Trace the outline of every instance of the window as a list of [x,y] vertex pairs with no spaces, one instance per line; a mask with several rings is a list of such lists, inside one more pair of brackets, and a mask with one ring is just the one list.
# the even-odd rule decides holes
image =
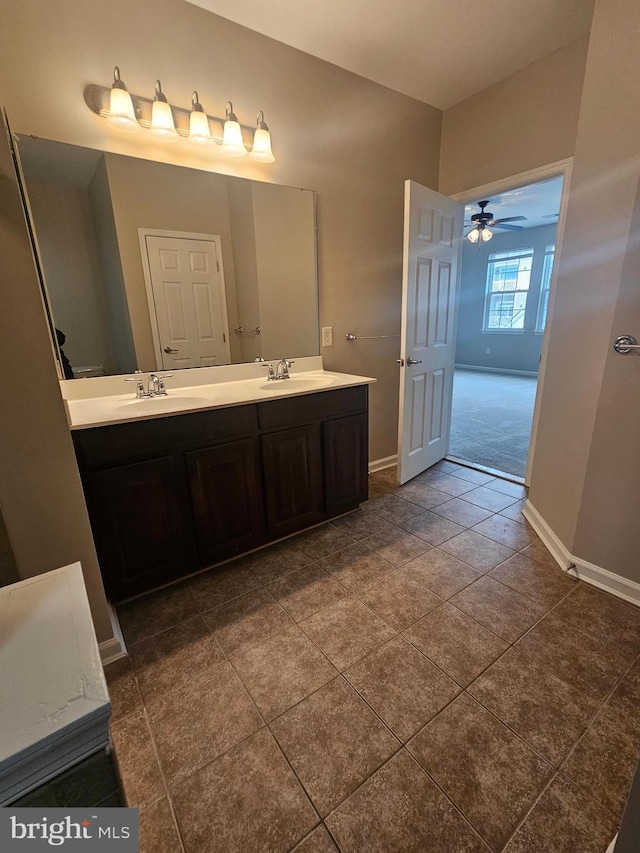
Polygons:
[[536,325],[536,332],[544,332],[547,318],[550,287],[550,284],[554,261],[555,245],[548,245],[545,250],[540,295]]
[[533,248],[523,248],[510,251],[489,254],[483,331],[509,330],[522,330],[524,326],[524,318],[531,273],[533,254]]

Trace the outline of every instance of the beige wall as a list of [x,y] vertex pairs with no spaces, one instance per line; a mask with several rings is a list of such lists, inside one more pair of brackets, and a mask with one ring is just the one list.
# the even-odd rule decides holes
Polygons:
[[638,184],[640,176],[640,111],[629,106],[640,102],[640,10],[636,0],[597,0],[588,56],[564,240],[558,264],[558,279],[549,336],[546,372],[530,494],[532,503],[571,552],[584,560],[639,582],[638,553],[640,542],[638,519],[638,484],[640,480],[640,433],[636,416],[640,408],[640,365],[635,355],[619,356],[610,349],[615,336],[626,332],[640,337],[640,301],[638,296],[640,223]]
[[440,178],[440,192],[453,194],[570,157],[574,151],[588,43],[588,37],[584,37],[532,64],[495,85],[445,111],[443,119]]

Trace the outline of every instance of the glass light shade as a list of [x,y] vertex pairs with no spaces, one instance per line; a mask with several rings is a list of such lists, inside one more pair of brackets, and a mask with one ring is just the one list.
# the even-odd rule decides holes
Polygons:
[[270,163],[275,162],[275,157],[272,152],[271,145],[271,139],[269,130],[259,127],[254,132],[253,148],[250,154],[250,158],[259,162]]
[[174,121],[170,105],[165,101],[159,100],[155,100],[152,105],[152,117],[150,131],[153,135],[166,141],[176,141],[179,137],[175,127]]
[[189,140],[194,143],[205,144],[212,142],[207,116],[204,112],[193,109],[190,113]]
[[110,96],[110,105],[109,114],[106,119],[111,125],[121,130],[130,132],[137,131],[141,129],[136,118],[134,107],[130,94],[125,88],[115,86],[111,89]]
[[238,157],[247,155],[247,151],[244,146],[240,124],[236,121],[227,119],[224,125],[222,151],[231,156]]
[[491,240],[493,236],[493,235],[490,229],[486,227],[485,226],[482,230],[481,234],[482,240],[483,242],[487,242]]
[[467,239],[473,244],[477,244],[480,238],[480,233],[476,227],[473,227],[467,235]]

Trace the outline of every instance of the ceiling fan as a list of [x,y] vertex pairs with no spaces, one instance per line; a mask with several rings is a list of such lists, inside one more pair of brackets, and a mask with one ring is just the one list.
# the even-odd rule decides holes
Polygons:
[[507,224],[513,222],[527,219],[527,217],[522,215],[495,219],[491,212],[485,210],[490,201],[484,200],[477,203],[480,208],[480,212],[472,215],[470,222],[472,226],[471,230],[467,233],[467,238],[471,243],[487,242],[492,238],[493,234],[490,229],[494,227],[515,231],[522,230],[523,226]]

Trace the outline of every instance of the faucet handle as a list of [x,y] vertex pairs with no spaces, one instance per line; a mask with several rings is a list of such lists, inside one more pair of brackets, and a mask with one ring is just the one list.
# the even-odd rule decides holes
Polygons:
[[275,379],[275,374],[272,362],[260,362],[260,366],[266,368],[268,371],[268,380],[272,380]]

